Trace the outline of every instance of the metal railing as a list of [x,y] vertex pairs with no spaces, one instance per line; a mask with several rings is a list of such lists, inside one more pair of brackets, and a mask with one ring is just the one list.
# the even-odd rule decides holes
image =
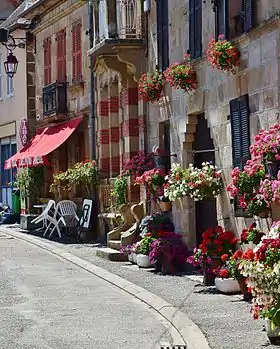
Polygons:
[[45,117],[53,115],[66,114],[67,112],[67,84],[65,83],[58,83],[56,82],[54,83],[44,87],[43,90],[43,116]]
[[95,7],[94,15],[95,13],[95,36],[94,41],[96,45],[102,40],[111,38],[126,39],[141,39],[143,36],[143,29],[142,20],[143,16],[142,9],[141,0],[116,0],[116,8],[110,8],[114,2],[110,2],[110,0],[101,0],[93,4]]

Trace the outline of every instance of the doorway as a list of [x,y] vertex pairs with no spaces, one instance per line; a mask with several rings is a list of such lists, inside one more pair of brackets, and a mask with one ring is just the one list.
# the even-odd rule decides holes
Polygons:
[[[197,115],[197,120],[195,137],[193,145],[194,157],[194,166],[201,167],[203,162],[211,162],[215,165],[215,150],[213,141],[210,134],[210,130],[208,127],[204,114]],[[217,225],[217,216],[216,199],[207,199],[195,203],[196,223],[196,235],[197,247],[202,242],[202,236],[203,232],[209,228],[215,228]]]

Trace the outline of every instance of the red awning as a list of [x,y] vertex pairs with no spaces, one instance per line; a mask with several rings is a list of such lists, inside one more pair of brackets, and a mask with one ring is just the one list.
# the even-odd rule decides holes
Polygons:
[[5,162],[4,169],[10,169],[13,167],[29,167],[48,164],[47,155],[52,152],[65,142],[71,135],[79,125],[84,117],[80,117],[69,121],[52,127],[48,127],[38,130],[36,134],[23,149],[14,155],[9,159]]

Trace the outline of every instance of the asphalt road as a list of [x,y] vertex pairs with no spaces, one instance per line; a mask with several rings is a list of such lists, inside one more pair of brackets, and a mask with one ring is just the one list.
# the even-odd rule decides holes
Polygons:
[[0,232],[0,349],[117,349],[155,349],[164,344],[172,343],[167,324],[156,313],[143,303],[103,280],[64,260],[58,258],[41,249],[16,239],[11,239]]

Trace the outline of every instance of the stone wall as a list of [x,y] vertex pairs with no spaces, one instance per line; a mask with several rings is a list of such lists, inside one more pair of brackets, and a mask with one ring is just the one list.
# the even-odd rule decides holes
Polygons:
[[[245,94],[249,94],[250,108],[250,127],[252,140],[260,128],[265,128],[278,121],[279,112],[279,74],[280,36],[278,15],[280,7],[277,1],[257,0],[256,20],[259,25],[247,35],[244,34],[233,41],[241,53],[241,66],[237,75],[232,76],[215,71],[210,67],[204,57],[196,61],[196,66],[199,86],[194,95],[190,96],[180,91],[171,91],[169,87],[165,88],[164,96],[158,103],[148,106],[148,146],[150,151],[154,145],[159,143],[159,122],[170,118],[171,130],[171,152],[178,155],[177,161],[186,167],[192,160],[192,144],[195,127],[195,114],[204,113],[208,123],[215,146],[218,150],[216,154],[216,163],[223,171],[226,183],[228,182],[232,168],[231,126],[229,119],[229,101]],[[189,47],[188,28],[188,0],[171,0],[169,4],[169,37],[170,63],[183,60],[183,56]],[[195,237],[194,204],[185,200],[183,208],[179,205],[173,205],[173,214],[177,230],[187,234],[189,243],[195,245]],[[226,192],[218,201],[217,206],[219,223],[225,226],[240,232],[245,219],[235,219],[232,204],[231,206]],[[214,14],[209,0],[203,4],[202,37],[203,52],[206,51],[208,43],[214,36]],[[155,2],[149,17],[149,61],[151,70],[155,68],[156,60],[156,25]]]

